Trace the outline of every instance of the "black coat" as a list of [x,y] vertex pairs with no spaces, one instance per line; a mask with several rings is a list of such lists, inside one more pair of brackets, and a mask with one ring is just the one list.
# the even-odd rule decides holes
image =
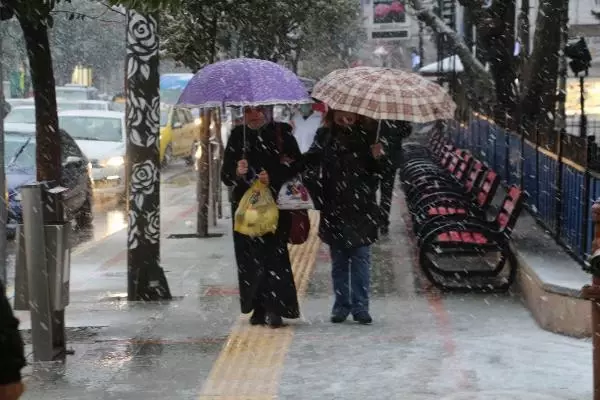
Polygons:
[[[291,220],[289,212],[280,211],[277,232],[257,238],[253,238],[234,232],[234,244],[238,273],[241,307],[242,313],[249,313],[258,306],[266,308],[286,318],[298,318],[299,309],[287,244]],[[285,155],[294,160],[300,159],[301,155],[296,141],[292,134],[290,125],[270,123],[257,131],[246,128],[244,146],[244,126],[239,126],[233,129],[226,148],[222,167],[222,180],[224,184],[233,188],[231,197],[232,213],[235,213],[241,199],[262,168],[269,174],[271,190],[275,199],[284,183],[296,175],[295,164],[286,165],[281,163],[281,156]],[[242,159],[247,159],[249,166],[249,172],[244,178],[237,178],[237,162]],[[281,134],[281,153],[277,141],[277,132]]]
[[391,169],[396,169],[401,165],[402,159],[402,140],[408,138],[412,132],[412,126],[409,122],[403,121],[395,121],[389,120],[381,122],[380,139],[384,147],[385,156],[383,162],[390,164]]
[[[222,169],[222,180],[224,184],[233,188],[231,202],[237,206],[243,196],[256,176],[263,169],[269,173],[271,189],[275,197],[284,183],[295,176],[297,172],[295,165],[285,165],[280,162],[280,153],[277,141],[277,131],[281,132],[283,154],[295,160],[300,159],[301,155],[298,145],[292,133],[292,129],[288,124],[280,123],[270,123],[257,131],[246,128],[246,143],[244,147],[244,127],[240,125],[232,130],[225,152]],[[236,172],[237,168],[237,162],[244,158],[248,160],[249,170],[245,179],[238,179]],[[246,151],[244,156],[244,148]]]
[[[308,165],[308,175],[313,177],[319,174],[320,193],[312,195],[320,198],[321,221],[319,231],[321,240],[327,244],[352,248],[372,244],[378,239],[379,208],[376,200],[376,196],[380,163],[372,156],[370,147],[375,141],[375,132],[366,132],[361,128],[346,130],[324,127],[318,130],[312,147],[305,155],[305,161]],[[308,186],[315,187],[314,183]]]
[[24,345],[18,329],[19,322],[14,316],[9,301],[6,296],[3,284],[0,281],[0,385],[2,385],[19,382],[21,379],[20,371],[26,364],[24,352]]

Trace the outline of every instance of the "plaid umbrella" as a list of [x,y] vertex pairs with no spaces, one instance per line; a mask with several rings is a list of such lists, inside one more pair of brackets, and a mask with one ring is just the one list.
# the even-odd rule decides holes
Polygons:
[[368,117],[379,120],[400,120],[418,123],[425,123],[443,119],[453,119],[456,105],[448,93],[440,86],[416,74],[400,70],[376,67],[356,67],[349,69],[342,69],[331,72],[313,87],[312,97],[324,102],[329,108],[356,113]]

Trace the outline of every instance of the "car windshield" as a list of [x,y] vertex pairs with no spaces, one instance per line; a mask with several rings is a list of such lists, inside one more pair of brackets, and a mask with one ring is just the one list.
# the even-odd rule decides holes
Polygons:
[[160,125],[161,127],[165,127],[167,125],[168,117],[168,111],[161,111],[160,120]]
[[115,111],[119,111],[124,112],[125,110],[125,103],[117,102],[111,102],[109,108],[111,110]]
[[122,142],[122,123],[121,118],[108,117],[82,116],[71,115],[67,116],[59,116],[59,122],[60,128],[68,132],[74,140],[87,140],[117,142]]
[[82,90],[64,89],[57,88],[56,91],[56,97],[58,97],[69,100],[89,100],[88,92],[86,90]]
[[6,117],[4,121],[7,123],[18,123],[35,124],[35,108],[31,107],[23,108],[18,108],[14,107],[11,111]]
[[5,149],[5,164],[8,168],[25,169],[31,169],[35,168],[36,162],[36,152],[35,141],[32,136],[24,136],[7,132],[5,136],[5,144],[4,142]]
[[181,89],[161,89],[160,92],[160,101],[166,104],[176,104],[179,99],[180,96],[182,91]]
[[62,102],[58,101],[58,107],[62,110],[108,110],[107,104],[103,103],[76,102]]

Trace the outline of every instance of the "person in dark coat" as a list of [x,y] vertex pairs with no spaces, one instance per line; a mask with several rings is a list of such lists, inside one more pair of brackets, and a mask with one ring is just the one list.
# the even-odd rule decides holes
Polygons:
[[24,345],[18,327],[19,322],[14,316],[8,299],[5,294],[5,287],[0,280],[0,400],[15,400],[19,398],[24,391],[24,387],[21,381],[21,370],[26,364],[24,350]]
[[402,161],[402,139],[410,135],[412,128],[410,123],[405,121],[381,121],[379,127],[381,140],[383,144],[384,154],[381,159],[380,190],[380,205],[381,217],[380,234],[387,235],[389,231],[391,206],[397,171]]
[[[280,211],[277,232],[254,238],[234,232],[233,236],[238,272],[241,307],[242,314],[254,311],[249,322],[254,325],[267,324],[272,327],[279,327],[283,325],[282,318],[299,318],[299,307],[287,245],[291,224],[290,212]],[[224,184],[233,188],[231,199],[232,215],[236,211],[241,199],[256,178],[269,185],[275,200],[284,183],[295,176],[294,161],[300,158],[299,148],[288,124],[272,122],[270,110],[264,107],[244,109],[245,125],[238,126],[233,129],[226,148],[222,168],[222,180]]]
[[314,142],[304,159],[307,164],[307,173],[311,175],[310,171],[319,170],[321,192],[318,196],[321,213],[319,232],[321,240],[329,245],[332,262],[332,278],[335,297],[331,318],[332,323],[342,323],[352,313],[354,320],[364,324],[370,324],[372,319],[369,313],[369,297],[371,254],[371,246],[378,238],[379,210],[376,195],[380,165],[378,160],[383,151],[381,143],[375,143],[376,130],[368,129],[358,115],[330,109],[325,119],[325,125],[317,131]]

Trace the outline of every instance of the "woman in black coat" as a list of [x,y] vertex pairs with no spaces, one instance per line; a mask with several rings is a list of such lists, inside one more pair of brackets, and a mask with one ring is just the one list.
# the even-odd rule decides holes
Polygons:
[[378,160],[382,153],[382,145],[376,143],[376,130],[366,126],[365,119],[355,114],[334,110],[330,110],[326,117],[325,125],[317,131],[314,143],[303,159],[308,163],[308,175],[319,175],[320,193],[312,193],[320,202],[321,218],[319,230],[320,237],[330,248],[332,263],[332,276],[335,300],[330,321],[337,323],[344,322],[351,312],[355,321],[365,324],[373,322],[369,312],[369,295],[371,256],[370,247],[378,239],[379,211],[376,196],[380,166]]
[[[238,272],[241,307],[242,314],[254,311],[250,321],[254,325],[267,324],[272,327],[279,327],[283,325],[282,318],[299,318],[299,309],[297,297],[287,245],[290,229],[291,219],[289,213],[280,211],[277,232],[254,238],[234,232],[233,236]],[[275,200],[283,183],[295,177],[294,161],[300,159],[300,152],[289,125],[270,121],[271,117],[270,110],[263,107],[245,108],[244,113],[245,126],[241,125],[233,128],[225,151],[222,169],[222,180],[224,184],[233,188],[231,197],[232,215],[236,211],[241,199],[256,178],[269,185]]]

